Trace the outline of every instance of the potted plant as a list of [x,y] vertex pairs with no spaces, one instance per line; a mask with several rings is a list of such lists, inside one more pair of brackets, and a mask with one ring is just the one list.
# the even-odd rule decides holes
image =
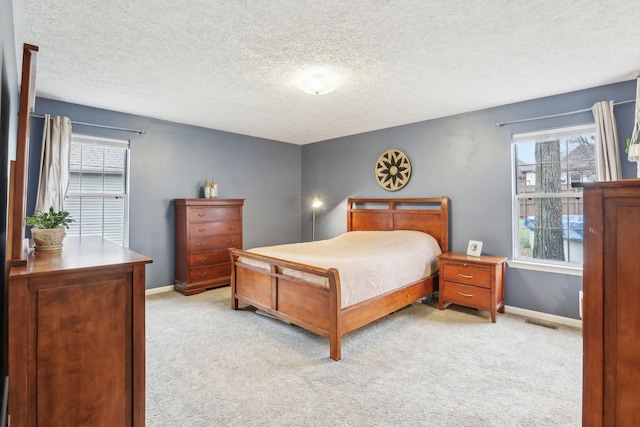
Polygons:
[[62,242],[66,234],[65,229],[69,228],[69,223],[76,221],[71,218],[69,212],[65,211],[56,211],[51,206],[47,212],[36,211],[34,215],[25,218],[27,225],[32,227],[32,236],[36,250],[60,250],[62,246]]

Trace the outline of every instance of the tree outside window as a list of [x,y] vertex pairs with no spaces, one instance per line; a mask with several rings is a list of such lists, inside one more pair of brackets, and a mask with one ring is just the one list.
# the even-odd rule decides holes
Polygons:
[[580,188],[572,188],[575,182],[592,182],[596,180],[597,162],[595,139],[595,131],[592,125],[553,130],[513,136],[515,181],[514,190],[515,216],[514,227],[515,259],[536,262],[582,265],[583,209],[582,192]]

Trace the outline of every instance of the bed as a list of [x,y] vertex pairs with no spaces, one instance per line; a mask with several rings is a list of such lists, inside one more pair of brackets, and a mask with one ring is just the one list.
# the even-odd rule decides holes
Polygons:
[[[329,339],[329,357],[337,361],[341,359],[341,344],[343,335],[423,298],[437,290],[437,268],[424,276],[369,297],[358,296],[354,299],[349,295],[344,295],[339,268],[327,266],[317,266],[327,262],[315,262],[311,264],[295,261],[290,258],[268,255],[284,253],[280,247],[289,245],[273,246],[275,252],[262,248],[248,250],[230,249],[232,269],[231,278],[231,308],[237,310],[242,302]],[[380,233],[351,233],[365,232],[404,230],[423,233],[386,233],[392,235],[410,236],[426,233],[439,245],[438,253],[449,251],[449,198],[445,196],[437,198],[400,198],[392,199],[370,198],[350,198],[347,202],[347,237],[369,234],[375,235]],[[322,241],[299,244],[308,250],[310,246],[327,244]],[[349,287],[358,286],[353,276],[349,278]],[[376,259],[381,260],[387,255],[382,250]],[[363,275],[361,282],[366,286],[367,280]],[[392,264],[401,265],[397,257]],[[343,304],[350,299],[357,302]],[[364,272],[367,267],[358,266]]]

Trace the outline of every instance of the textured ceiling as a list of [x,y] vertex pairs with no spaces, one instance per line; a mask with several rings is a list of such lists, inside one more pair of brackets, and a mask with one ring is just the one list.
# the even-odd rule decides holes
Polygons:
[[[13,0],[18,51],[21,56],[23,42],[38,45],[37,96],[297,144],[303,144],[632,79],[640,68],[640,1],[544,0],[194,0]],[[296,85],[297,79],[306,73],[329,73],[338,81],[338,88],[330,94],[317,96],[301,92]]]

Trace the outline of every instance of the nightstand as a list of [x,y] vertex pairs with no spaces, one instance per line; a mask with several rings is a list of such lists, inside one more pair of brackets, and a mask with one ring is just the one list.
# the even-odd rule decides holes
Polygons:
[[486,256],[472,257],[463,253],[447,252],[439,255],[439,309],[443,310],[445,301],[452,303],[481,310],[489,310],[491,314],[491,321],[496,323],[496,311],[504,312],[504,285],[506,257]]

